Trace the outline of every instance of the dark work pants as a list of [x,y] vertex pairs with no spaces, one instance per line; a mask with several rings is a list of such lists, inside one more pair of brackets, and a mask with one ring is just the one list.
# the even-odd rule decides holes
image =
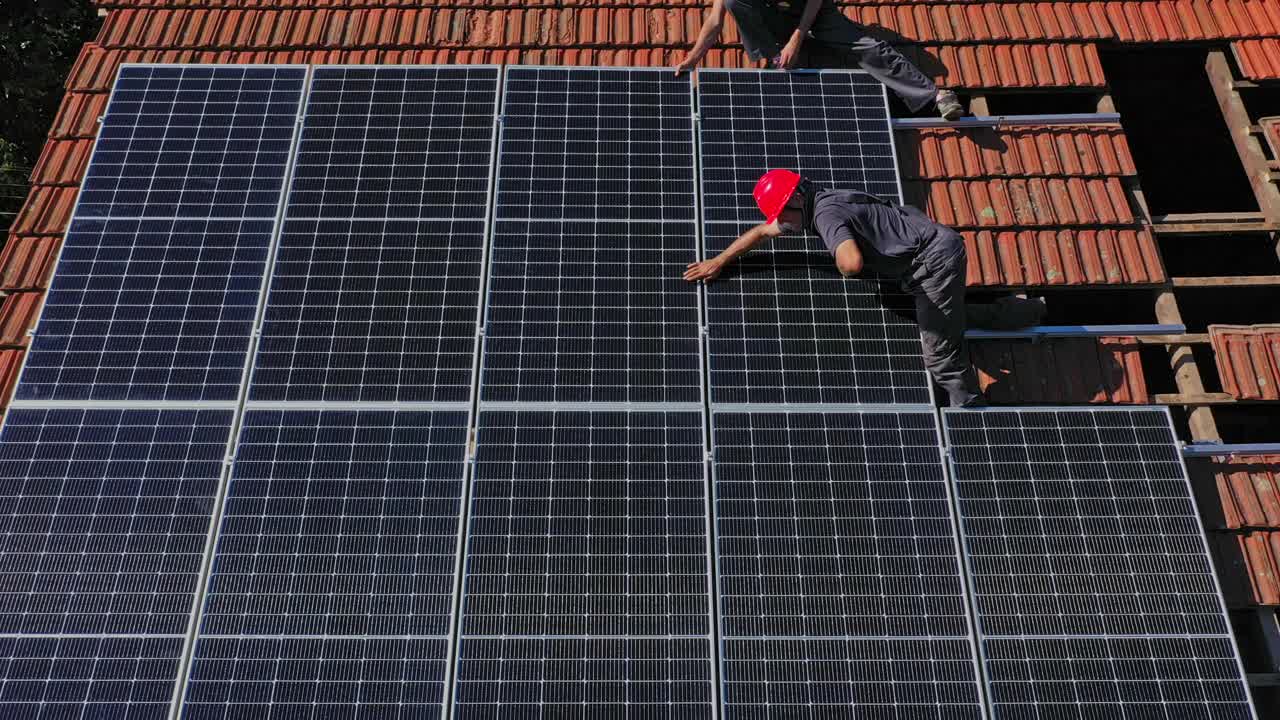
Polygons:
[[923,250],[913,265],[912,274],[902,280],[904,288],[914,296],[923,347],[925,364],[936,383],[946,391],[952,407],[966,405],[980,396],[976,374],[969,360],[964,334],[966,326],[965,298],[967,262],[964,243],[960,235],[949,228],[938,226],[937,234]]
[[[864,28],[851,21],[839,11],[831,0],[825,0],[810,31],[814,41],[848,53],[856,64],[901,97],[911,111],[917,111],[934,102],[937,91],[935,84],[908,60],[887,43],[869,35]],[[724,0],[724,5],[734,17],[746,51],[753,60],[776,58],[794,31],[803,13],[807,0],[791,0],[790,7],[782,7],[770,0]]]

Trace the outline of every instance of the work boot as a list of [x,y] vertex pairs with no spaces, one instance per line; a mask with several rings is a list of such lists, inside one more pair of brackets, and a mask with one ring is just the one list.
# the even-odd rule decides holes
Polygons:
[[974,393],[970,392],[959,395],[952,395],[949,399],[949,403],[952,408],[962,408],[969,409],[982,407],[986,407],[988,403],[985,397],[980,393]]
[[936,96],[935,100],[938,111],[943,119],[951,121],[958,119],[964,114],[964,110],[955,92],[951,90],[939,90]]

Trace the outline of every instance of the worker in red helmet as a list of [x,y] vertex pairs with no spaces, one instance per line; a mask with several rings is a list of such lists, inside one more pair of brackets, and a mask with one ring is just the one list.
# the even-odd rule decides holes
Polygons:
[[940,89],[912,63],[886,42],[870,35],[866,28],[851,21],[835,5],[834,0],[714,0],[693,47],[674,65],[677,74],[696,67],[708,50],[718,43],[726,10],[734,17],[745,50],[753,61],[767,60],[771,67],[788,70],[805,65],[806,43],[810,38],[828,52],[847,57],[898,95],[914,113],[934,104],[943,118],[953,120],[963,115],[963,109],[954,91]]
[[[841,273],[847,277],[860,274],[865,268],[900,280],[905,291],[914,295],[926,365],[935,381],[947,392],[951,406],[972,407],[985,404],[965,347],[966,308],[965,303],[966,256],[963,240],[955,230],[937,223],[916,208],[895,203],[864,192],[820,189],[790,170],[771,170],[758,180],[753,195],[766,221],[746,231],[715,258],[688,264],[683,277],[689,281],[713,281],[728,263],[770,238],[807,230],[821,236]],[[981,306],[981,326],[1003,328],[1037,324],[1045,313],[1042,300],[1019,300],[1001,307]]]

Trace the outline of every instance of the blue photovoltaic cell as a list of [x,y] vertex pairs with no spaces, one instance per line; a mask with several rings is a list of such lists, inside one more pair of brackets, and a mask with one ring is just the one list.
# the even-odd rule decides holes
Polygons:
[[232,400],[238,396],[257,307],[273,225],[271,220],[201,220],[197,219],[79,220],[71,225],[15,397],[25,400]]
[[756,182],[768,169],[781,168],[797,171],[822,187],[866,191],[900,202],[897,161],[893,150],[885,88],[865,72],[839,71],[785,73],[764,71],[703,69],[697,72],[700,121],[699,145],[702,165],[702,193],[705,221],[756,224],[762,219],[751,197]]
[[344,410],[248,410],[239,439],[201,627],[201,635],[448,636],[453,595],[467,428],[467,412]]
[[123,720],[163,720],[168,717],[183,646],[183,637],[11,637],[0,637],[0,702],[6,718],[119,718]]
[[0,441],[0,525],[4,530],[0,567],[0,633],[131,634],[185,634],[193,605],[233,414],[230,410],[101,410],[16,408],[9,410]]
[[861,717],[980,718],[981,710],[977,671],[954,526],[933,413],[743,413],[715,412],[713,420],[713,465],[726,717],[752,717],[777,712],[789,717],[827,717],[837,707]]
[[[805,236],[797,238],[779,238],[766,247],[739,258],[706,288],[709,370],[712,403],[931,403],[928,377],[923,366],[922,348],[912,300],[893,283],[871,279],[843,279],[817,237]],[[710,223],[706,239],[708,254],[713,256],[733,241],[739,229],[725,223]]]
[[315,67],[298,147],[289,202],[289,216],[337,219],[368,218],[449,218],[482,220],[486,217],[499,70],[495,67],[433,67],[427,66]]
[[282,638],[226,637],[198,639],[186,693],[183,717],[189,720],[224,720],[228,718],[265,717],[352,718],[357,717],[434,719],[442,717],[447,646],[446,639],[416,638]]
[[1156,716],[1240,720],[1251,717],[1248,696],[1195,505],[1166,408],[1127,409],[1035,409],[944,413],[964,545],[993,706],[1000,718]]
[[321,220],[289,219],[284,222],[250,388],[252,400],[400,401],[470,401],[476,337],[484,220]]
[[691,81],[661,69],[580,69],[520,67],[507,69],[499,152],[481,394],[485,401],[567,401],[700,402],[697,288],[680,278],[685,266],[697,258]]
[[701,413],[619,412],[483,411],[479,422],[462,605],[462,626],[464,635],[594,635],[659,636],[708,634],[710,608]]
[[712,695],[710,647],[706,638],[506,638],[462,639],[454,700],[455,718],[469,720],[484,718],[703,718],[712,717]]
[[100,128],[92,159],[79,195],[77,217],[162,217],[275,218],[277,213],[305,78],[304,67],[218,66],[127,66],[122,67]]

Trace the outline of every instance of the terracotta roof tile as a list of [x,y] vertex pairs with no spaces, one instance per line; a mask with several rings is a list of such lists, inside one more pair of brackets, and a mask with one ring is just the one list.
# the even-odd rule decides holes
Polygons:
[[1212,475],[1212,482],[1193,482],[1193,486],[1200,488],[1199,504],[1210,527],[1224,529],[1261,529],[1280,530],[1280,456],[1232,456],[1207,463]]
[[25,351],[18,349],[11,349],[7,350],[0,350],[0,404],[7,406],[10,399],[20,371]]
[[1256,531],[1237,533],[1215,533],[1210,536],[1211,544],[1225,599],[1229,607],[1268,606],[1280,605],[1280,566],[1276,563],[1280,555],[1280,532]]
[[1142,404],[1149,401],[1139,357],[1139,346],[1134,338],[1052,338],[1036,342],[1025,340],[969,342],[969,352],[984,392],[994,404],[1128,403]]
[[32,190],[10,229],[11,233],[21,235],[56,235],[62,233],[69,223],[78,188],[72,187],[36,186]]
[[1274,116],[1272,117],[1264,117],[1259,119],[1259,124],[1263,130],[1263,134],[1264,138],[1271,150],[1273,157],[1280,157],[1280,116]]
[[47,141],[31,175],[31,182],[35,185],[78,185],[84,174],[93,145],[93,139],[84,139],[62,140],[52,139]]
[[0,290],[9,291],[20,289],[45,288],[51,275],[61,242],[61,236],[41,235],[23,235],[11,234],[0,254]]
[[1257,40],[1240,40],[1232,43],[1232,50],[1243,75],[1248,78],[1256,80],[1271,80],[1280,79],[1280,38],[1268,38]]
[[904,182],[904,189],[911,200],[940,222],[959,228],[986,228],[1024,226],[1133,225],[1137,222],[1119,178],[1055,178],[1031,177],[1022,178],[979,180],[920,180]]
[[1235,326],[1229,325],[1210,325],[1209,332],[1223,390],[1238,399],[1255,400],[1280,400],[1280,325]]
[[41,306],[43,292],[10,292],[0,302],[0,346],[26,346],[28,341],[27,331],[33,327]]

